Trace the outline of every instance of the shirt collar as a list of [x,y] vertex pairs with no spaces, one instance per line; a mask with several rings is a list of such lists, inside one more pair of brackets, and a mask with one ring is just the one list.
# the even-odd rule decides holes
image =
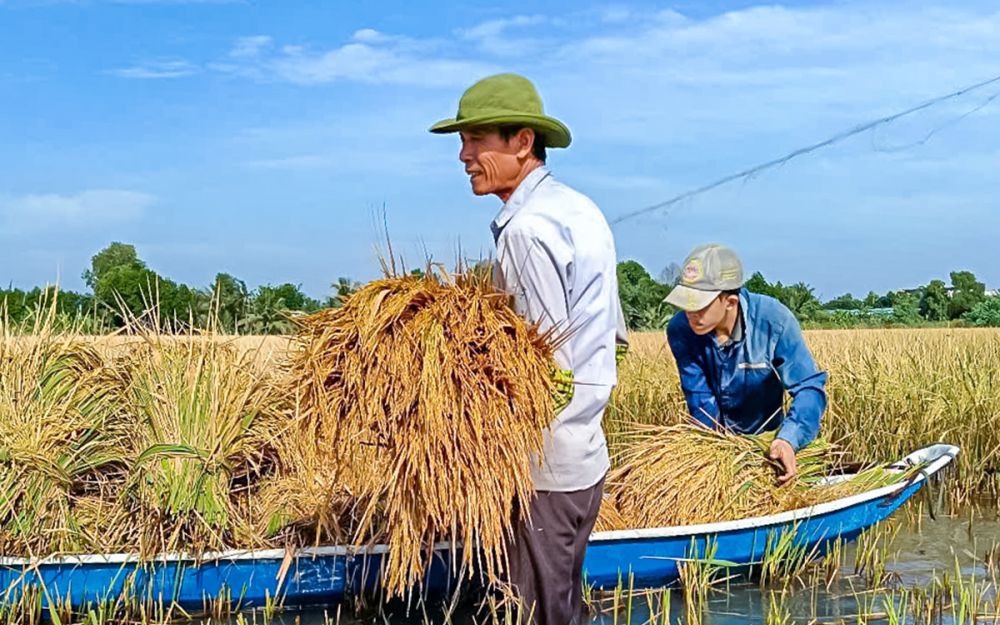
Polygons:
[[544,166],[540,166],[528,173],[505,203],[491,224],[491,228],[495,240],[499,237],[500,233],[510,220],[523,206],[532,193],[544,179],[550,175],[550,171]]
[[746,288],[741,288],[739,297],[740,301],[740,314],[742,322],[743,336],[748,336],[752,330],[751,320],[748,314],[749,302],[749,293]]
[[742,311],[742,305],[741,310],[734,328],[732,334],[731,338],[732,342],[737,343],[743,339],[745,335],[744,328],[743,316]]

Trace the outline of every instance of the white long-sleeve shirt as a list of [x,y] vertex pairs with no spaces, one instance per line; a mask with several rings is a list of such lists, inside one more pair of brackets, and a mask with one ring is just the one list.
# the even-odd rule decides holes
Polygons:
[[600,481],[610,466],[601,420],[617,378],[615,354],[616,342],[628,341],[618,294],[615,244],[605,217],[589,198],[555,180],[546,167],[538,167],[523,180],[491,224],[497,248],[495,274],[497,285],[513,296],[515,309],[529,321],[538,324],[544,332],[554,328],[557,336],[565,332],[568,337],[555,351],[556,363],[574,373],[575,388],[572,402],[557,416],[544,434],[543,464],[534,463],[533,475],[535,490],[569,492],[588,488]]

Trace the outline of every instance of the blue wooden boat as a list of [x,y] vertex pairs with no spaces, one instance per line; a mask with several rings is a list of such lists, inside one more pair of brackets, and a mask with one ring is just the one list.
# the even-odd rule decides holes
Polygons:
[[[222,597],[244,607],[259,606],[280,597],[285,607],[336,602],[376,590],[384,545],[359,548],[337,546],[284,550],[233,551],[195,556],[172,553],[141,562],[135,555],[123,554],[0,559],[0,589],[6,589],[6,602],[29,589],[40,594],[44,604],[84,606],[126,598],[162,605],[201,606]],[[769,516],[705,525],[596,532],[591,537],[585,563],[586,580],[595,588],[612,588],[631,575],[635,588],[666,586],[679,578],[678,564],[688,560],[710,558],[741,566],[757,564],[775,544],[791,544],[807,555],[819,555],[836,540],[849,540],[890,515],[958,455],[958,447],[940,444],[921,449],[888,468],[896,472],[915,471],[910,480],[825,504]],[[422,590],[430,594],[446,590],[453,581],[452,550],[445,543],[437,547]],[[827,478],[829,482],[851,478],[847,475]]]

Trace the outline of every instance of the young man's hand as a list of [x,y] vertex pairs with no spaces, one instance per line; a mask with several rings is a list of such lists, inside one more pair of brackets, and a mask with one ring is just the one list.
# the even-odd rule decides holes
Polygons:
[[779,464],[783,472],[777,479],[779,485],[784,484],[795,477],[797,471],[795,451],[789,442],[777,437],[771,444],[769,454],[769,458]]

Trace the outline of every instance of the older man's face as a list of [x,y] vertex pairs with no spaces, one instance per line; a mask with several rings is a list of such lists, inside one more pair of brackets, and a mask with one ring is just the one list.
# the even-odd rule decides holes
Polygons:
[[496,128],[474,128],[460,133],[462,143],[460,158],[470,179],[472,190],[477,195],[495,194],[506,200],[516,187],[522,168],[522,162],[518,155],[524,151],[518,134],[507,140],[503,139]]

